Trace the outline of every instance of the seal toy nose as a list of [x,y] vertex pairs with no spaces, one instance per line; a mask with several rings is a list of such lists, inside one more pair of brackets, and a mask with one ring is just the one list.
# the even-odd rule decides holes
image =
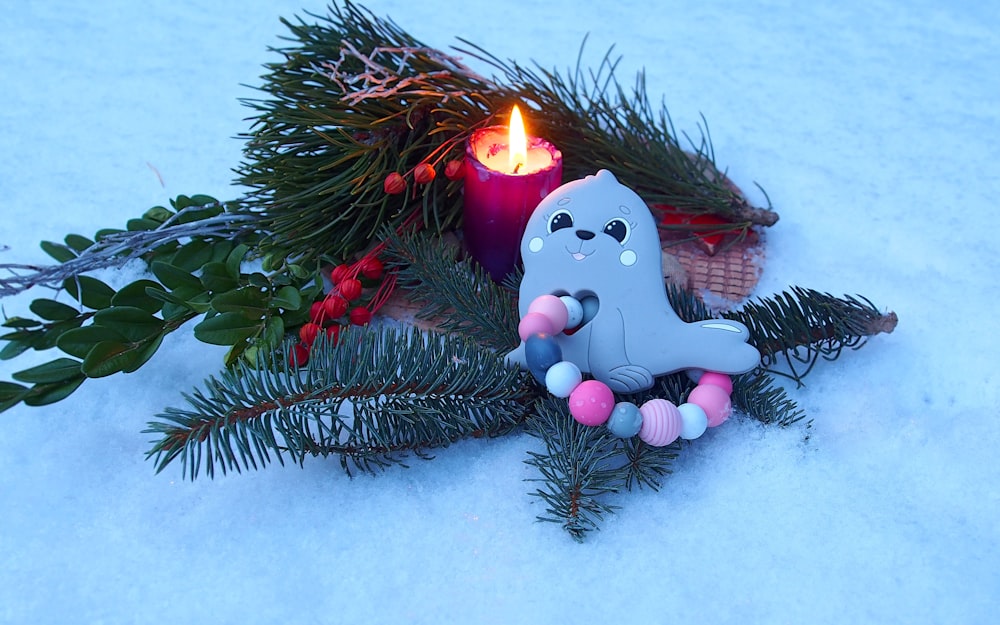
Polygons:
[[583,240],[589,240],[595,237],[595,233],[587,230],[576,230],[575,234],[579,238]]

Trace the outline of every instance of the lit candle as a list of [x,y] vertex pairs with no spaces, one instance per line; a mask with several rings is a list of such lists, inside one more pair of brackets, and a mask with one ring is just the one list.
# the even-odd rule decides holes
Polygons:
[[562,155],[552,144],[541,138],[529,136],[525,130],[520,111],[514,106],[509,126],[492,126],[476,130],[469,139],[466,149],[463,225],[466,249],[489,273],[494,280],[499,282],[514,269],[519,260],[521,238],[530,214],[545,196],[561,184],[562,170]]

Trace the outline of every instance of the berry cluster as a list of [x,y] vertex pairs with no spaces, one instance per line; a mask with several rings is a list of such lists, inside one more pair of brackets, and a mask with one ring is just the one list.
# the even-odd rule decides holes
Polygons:
[[533,301],[519,323],[519,335],[525,343],[525,359],[532,374],[555,396],[568,399],[571,416],[583,425],[596,426],[605,424],[614,436],[626,439],[636,435],[651,446],[665,446],[680,438],[691,440],[700,437],[708,427],[718,426],[730,417],[732,409],[730,398],[732,383],[729,376],[714,372],[688,372],[698,374],[696,387],[689,393],[687,402],[678,406],[664,399],[652,399],[639,407],[630,402],[616,402],[613,393],[606,384],[598,380],[583,380],[581,371],[576,364],[563,360],[561,348],[555,338],[558,333],[570,333],[576,330],[586,318],[587,305],[569,296],[542,295]]
[[[415,183],[421,185],[430,184],[436,177],[436,171],[434,166],[431,162],[425,161],[416,165],[411,171]],[[403,193],[407,187],[405,176],[397,172],[392,172],[386,176],[383,182],[383,189],[387,194],[394,195]],[[464,176],[464,160],[450,160],[445,167],[445,176],[452,181],[460,179]]]
[[289,356],[290,365],[301,366],[308,362],[311,347],[322,332],[333,345],[337,343],[342,328],[351,325],[364,326],[371,322],[375,312],[385,303],[395,286],[395,275],[386,274],[384,266],[378,255],[383,249],[379,246],[352,264],[341,264],[334,268],[329,276],[332,287],[322,300],[318,300],[311,305],[309,321],[301,326],[299,333],[300,342],[294,346]]

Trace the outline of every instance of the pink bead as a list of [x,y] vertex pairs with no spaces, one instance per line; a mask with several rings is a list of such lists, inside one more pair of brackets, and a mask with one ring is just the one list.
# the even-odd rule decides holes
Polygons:
[[729,375],[720,373],[707,371],[702,374],[698,381],[699,385],[709,384],[720,387],[728,394],[732,394],[732,381]]
[[569,316],[568,311],[566,306],[560,298],[553,295],[542,295],[538,297],[529,305],[528,312],[536,312],[545,315],[553,325],[553,334],[561,332],[566,328]]
[[728,419],[732,411],[732,406],[729,394],[719,387],[711,384],[699,384],[689,393],[688,402],[700,406],[704,411],[708,420],[708,427],[716,427]]
[[597,380],[588,380],[581,383],[569,394],[569,406],[572,416],[583,425],[592,426],[597,426],[606,422],[610,416],[615,404],[613,393],[607,385]]
[[639,433],[640,439],[652,446],[660,447],[668,445],[676,440],[680,434],[683,424],[681,415],[676,406],[667,400],[661,399],[653,399],[640,406],[639,411],[642,416],[642,423]]
[[556,333],[548,316],[535,312],[529,312],[519,321],[518,332],[522,341],[527,341],[527,338],[537,333],[552,334]]

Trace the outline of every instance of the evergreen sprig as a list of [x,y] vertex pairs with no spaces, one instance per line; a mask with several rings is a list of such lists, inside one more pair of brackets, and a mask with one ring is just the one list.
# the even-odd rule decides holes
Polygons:
[[[802,287],[793,287],[789,291],[767,298],[758,298],[744,305],[739,311],[725,314],[727,318],[742,322],[750,331],[750,342],[758,348],[762,355],[762,366],[781,375],[786,375],[799,382],[810,372],[820,358],[831,361],[837,359],[845,348],[858,349],[873,335],[892,332],[899,320],[894,312],[881,313],[868,299],[846,295],[841,297]],[[773,367],[780,362],[784,362],[789,371],[779,371]]]
[[[503,61],[466,40],[458,50],[496,69],[501,79],[481,77],[452,55],[427,46],[393,23],[349,1],[312,20],[285,21],[293,45],[278,50],[284,60],[269,64],[261,89],[264,97],[244,100],[256,115],[246,139],[245,158],[238,171],[240,182],[251,189],[241,208],[258,218],[268,238],[263,247],[276,257],[292,255],[305,261],[327,256],[343,258],[364,249],[381,227],[398,228],[417,211],[435,235],[461,223],[460,183],[438,175],[430,184],[411,181],[416,166],[464,159],[464,141],[476,128],[502,122],[514,103],[526,104],[532,133],[552,141],[564,154],[564,175],[576,179],[606,167],[654,207],[669,205],[690,213],[711,213],[733,222],[724,228],[743,233],[753,224],[772,225],[778,216],[771,210],[751,206],[717,168],[706,123],[700,130],[700,138],[683,146],[665,107],[652,106],[640,71],[631,90],[621,85],[615,72],[619,61],[607,54],[596,72],[585,72],[580,63],[568,74]],[[406,194],[386,194],[383,183],[393,172],[410,181]],[[665,228],[691,229],[689,224],[664,224]]]
[[495,283],[477,263],[467,259],[459,259],[460,251],[458,245],[447,245],[427,235],[412,235],[392,236],[386,252],[390,263],[397,271],[397,283],[411,301],[422,306],[417,318],[436,321],[443,332],[460,334],[488,347],[505,353],[516,347],[518,341],[517,328],[519,320],[514,292]]
[[[746,303],[737,310],[722,313],[722,317],[743,323],[750,331],[750,341],[762,354],[761,366],[780,375],[785,375],[800,383],[820,358],[831,361],[837,359],[845,348],[858,349],[872,336],[881,333],[891,333],[898,322],[897,315],[891,311],[883,313],[867,299],[848,295],[838,297],[812,289],[795,286],[789,290],[769,297],[759,297]],[[667,289],[669,302],[680,317],[689,322],[707,319],[713,316],[707,306],[691,292],[668,283]],[[775,365],[784,362],[788,371],[774,369]]]
[[257,369],[243,362],[205,381],[204,387],[186,396],[187,408],[167,408],[145,432],[159,435],[148,455],[160,471],[179,458],[185,474],[193,480],[203,470],[210,478],[217,471],[256,469],[287,456],[301,465],[307,456],[338,456],[344,469],[370,471],[403,461],[409,453],[424,458],[429,451],[468,437],[496,436],[510,430],[524,419],[524,389],[519,371],[509,366],[492,351],[460,338],[387,325],[376,329],[353,328],[342,333],[337,345],[321,339],[314,343],[307,368],[286,365],[288,354],[271,356]]

